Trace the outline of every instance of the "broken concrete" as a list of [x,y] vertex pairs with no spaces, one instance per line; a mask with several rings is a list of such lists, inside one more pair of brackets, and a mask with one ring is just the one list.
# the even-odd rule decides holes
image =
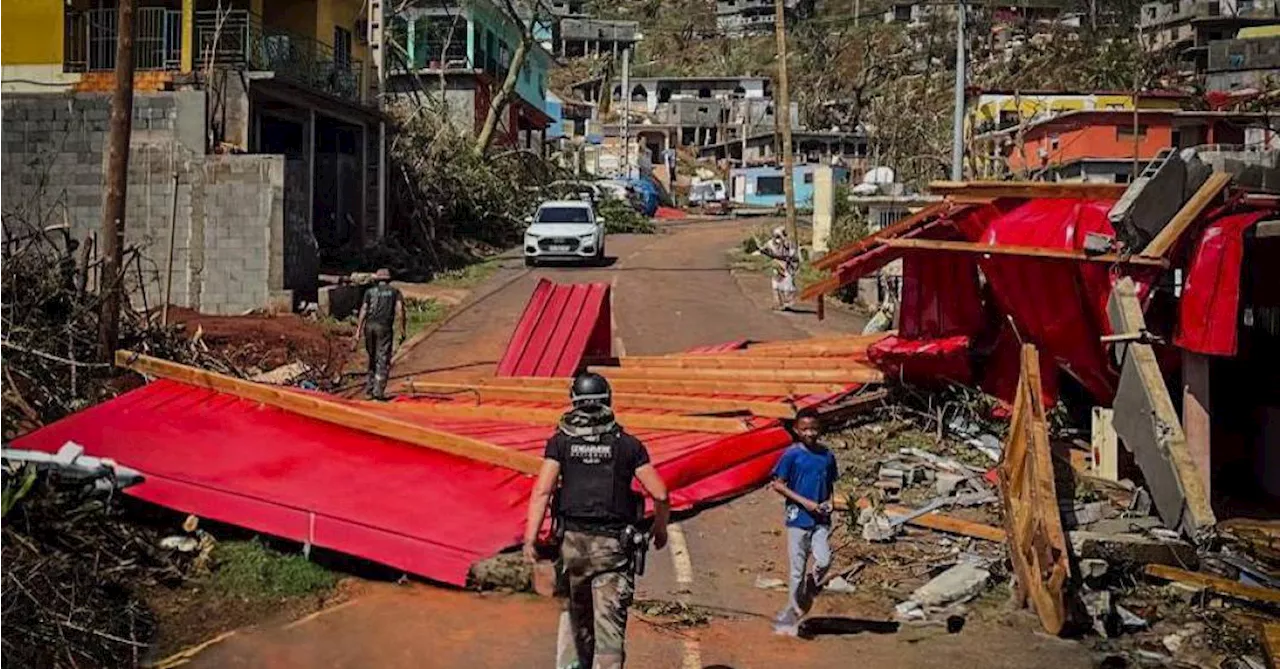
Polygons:
[[1166,541],[1145,535],[1133,533],[1103,533],[1081,530],[1068,533],[1074,556],[1079,560],[1094,559],[1104,560],[1114,567],[1138,567],[1148,564],[1160,564],[1176,566],[1199,564],[1195,548],[1188,543],[1177,541]]

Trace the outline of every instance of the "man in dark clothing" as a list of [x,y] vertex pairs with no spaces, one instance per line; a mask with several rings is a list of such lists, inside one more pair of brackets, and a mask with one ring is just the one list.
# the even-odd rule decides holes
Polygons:
[[543,464],[531,496],[523,546],[525,558],[531,562],[537,558],[535,545],[553,492],[560,487],[554,516],[563,534],[560,547],[562,564],[569,591],[569,616],[579,668],[619,668],[623,666],[627,612],[633,598],[637,551],[647,550],[644,537],[636,528],[643,515],[643,499],[632,490],[632,480],[637,478],[645,492],[654,500],[655,516],[651,530],[654,548],[661,549],[666,545],[669,510],[666,487],[651,463],[645,446],[615,423],[609,385],[601,375],[585,373],[575,378],[571,392],[572,410],[564,415],[557,431],[547,442]]
[[368,358],[368,373],[365,390],[366,394],[375,399],[384,400],[393,349],[392,330],[398,320],[399,342],[404,342],[406,334],[406,320],[403,298],[399,290],[390,285],[390,270],[383,268],[375,273],[376,283],[365,291],[358,319],[356,339],[353,343],[352,350],[358,350],[359,335],[363,334]]

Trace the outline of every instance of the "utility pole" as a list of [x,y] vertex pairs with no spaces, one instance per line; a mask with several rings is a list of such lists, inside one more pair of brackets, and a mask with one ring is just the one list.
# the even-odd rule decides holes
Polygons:
[[964,139],[965,79],[966,66],[965,33],[966,14],[964,0],[958,0],[956,18],[957,24],[956,65],[954,93],[953,141],[952,154],[951,181],[963,181]]
[[99,288],[102,294],[99,328],[99,353],[103,361],[110,361],[117,345],[122,273],[122,240],[126,209],[128,165],[132,120],[134,59],[134,0],[119,0],[114,92],[111,100],[107,160],[106,185],[101,223],[103,242],[103,270]]
[[630,80],[629,66],[630,60],[630,46],[623,48],[622,71],[622,94],[623,100],[621,129],[622,151],[622,166],[624,178],[630,178],[630,154],[629,118],[631,93],[629,84]]
[[779,98],[775,117],[776,125],[782,136],[783,179],[786,209],[786,222],[788,234],[793,244],[799,244],[797,229],[793,176],[794,176],[794,159],[792,151],[792,143],[788,73],[784,0],[775,0],[775,32],[776,36],[779,80]]
[[855,29],[859,27],[861,10],[861,0],[855,0],[854,5],[854,13],[853,24]]

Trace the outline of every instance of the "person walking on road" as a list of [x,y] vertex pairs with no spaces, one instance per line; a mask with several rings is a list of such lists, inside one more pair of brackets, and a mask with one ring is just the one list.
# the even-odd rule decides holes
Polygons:
[[654,548],[661,549],[666,545],[669,508],[666,487],[650,460],[646,447],[616,423],[611,406],[611,389],[604,376],[585,372],[574,379],[570,394],[572,409],[563,416],[555,434],[547,442],[542,465],[530,499],[523,543],[523,556],[531,563],[537,560],[536,543],[549,505],[553,507],[553,527],[560,544],[560,568],[567,583],[569,619],[576,652],[576,665],[581,668],[610,669],[623,667],[625,656],[625,633],[628,611],[633,599],[636,573],[641,570],[650,537],[641,530],[645,499],[631,489],[635,478],[654,503],[655,513],[650,532]]
[[[834,483],[839,474],[834,454],[818,441],[822,429],[817,413],[807,410],[800,413],[794,425],[794,431],[798,440],[785,451],[774,469],[771,487],[784,498],[785,519],[789,565],[789,596],[787,604],[774,621],[774,631],[778,634],[793,636],[798,634],[800,620],[809,610],[831,564],[829,541]],[[814,559],[812,570],[807,569],[810,556]]]
[[374,273],[375,284],[365,290],[358,318],[355,340],[352,345],[352,351],[358,350],[359,338],[363,336],[368,357],[368,365],[365,395],[377,400],[386,400],[385,392],[394,345],[391,333],[398,321],[399,342],[403,343],[406,336],[407,319],[405,314],[403,296],[399,290],[390,285],[391,275],[389,269],[383,268]]
[[791,310],[796,292],[796,276],[799,266],[799,255],[795,244],[788,238],[785,228],[780,226],[773,229],[771,239],[761,249],[761,253],[773,261],[773,270],[772,287],[774,292],[775,310]]

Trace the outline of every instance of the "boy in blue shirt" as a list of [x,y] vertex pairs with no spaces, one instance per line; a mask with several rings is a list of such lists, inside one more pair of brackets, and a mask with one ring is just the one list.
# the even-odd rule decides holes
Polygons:
[[[810,410],[801,411],[793,427],[798,441],[787,449],[775,467],[771,487],[785,499],[785,520],[789,561],[789,599],[787,605],[774,621],[774,633],[797,636],[800,619],[809,609],[831,563],[829,541],[834,483],[838,476],[838,468],[834,455],[818,441],[821,431],[820,421],[816,413]],[[806,567],[811,554],[813,558],[813,571],[806,576]]]

